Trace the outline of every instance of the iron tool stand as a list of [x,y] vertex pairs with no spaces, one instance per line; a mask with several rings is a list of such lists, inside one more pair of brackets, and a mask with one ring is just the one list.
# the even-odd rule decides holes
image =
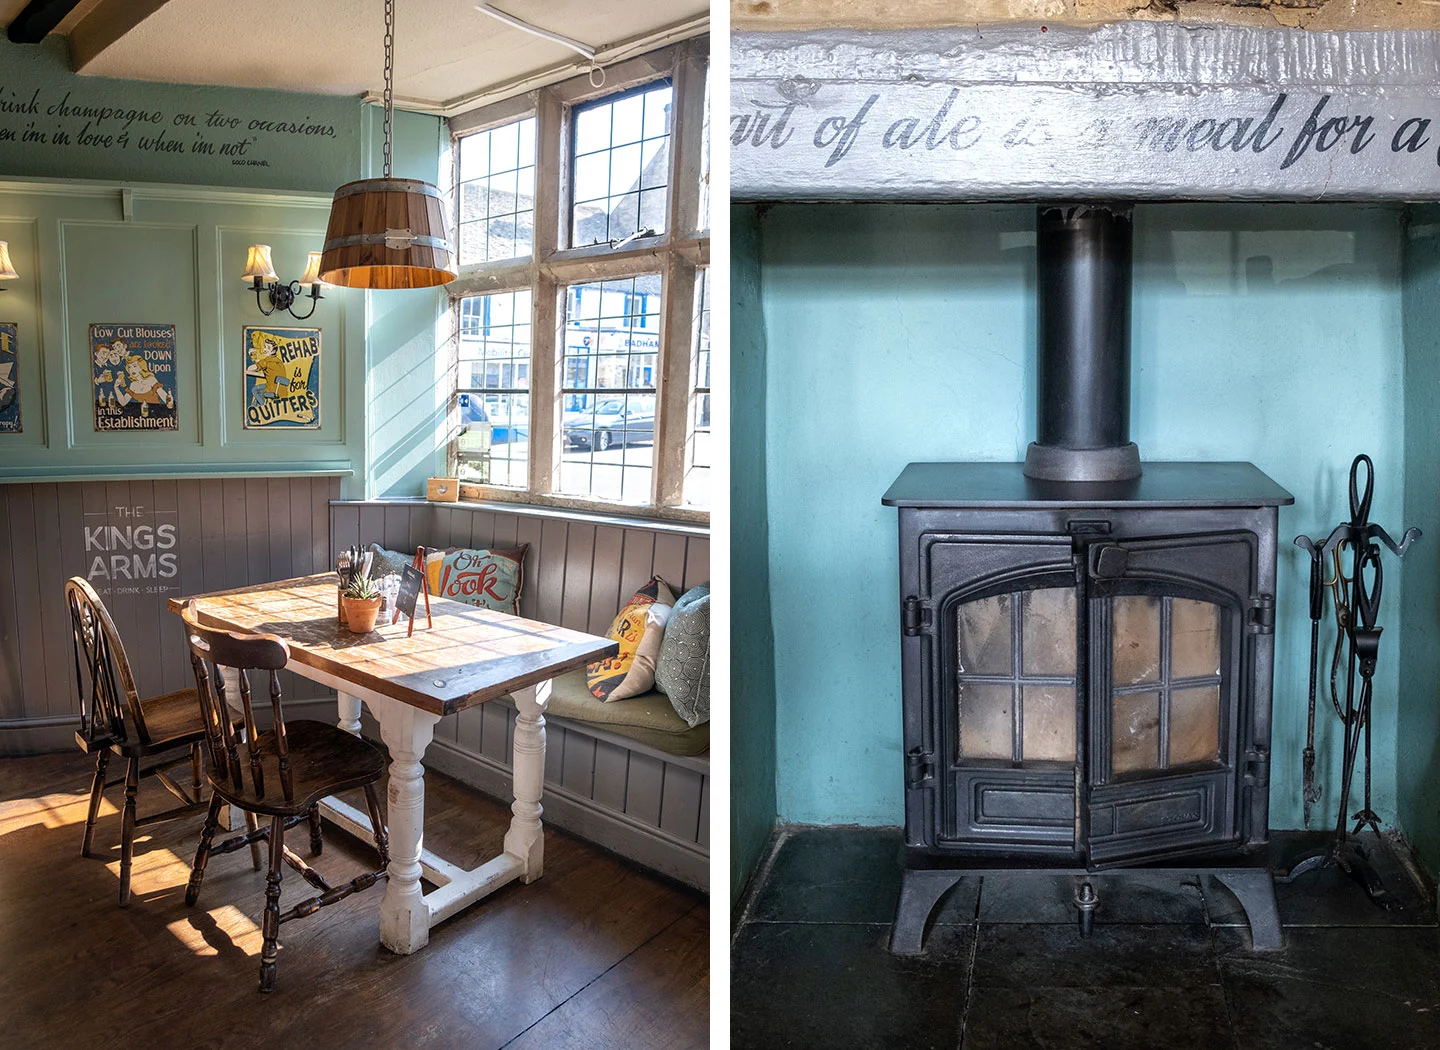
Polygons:
[[[1322,545],[1303,535],[1294,540],[1311,556],[1310,607],[1312,622],[1309,697],[1309,723],[1304,761],[1305,781],[1302,789],[1307,821],[1311,804],[1319,798],[1313,771],[1314,718],[1320,618],[1323,612],[1323,588],[1331,587],[1338,631],[1331,663],[1330,697],[1344,728],[1341,789],[1333,841],[1325,848],[1302,855],[1278,881],[1288,882],[1308,872],[1335,865],[1358,880],[1375,903],[1387,909],[1396,905],[1364,851],[1351,837],[1366,826],[1379,833],[1379,818],[1371,806],[1371,718],[1374,678],[1382,629],[1376,624],[1384,583],[1379,540],[1399,558],[1422,533],[1416,528],[1406,529],[1398,545],[1382,527],[1369,521],[1374,485],[1374,465],[1368,456],[1361,454],[1352,463],[1349,479],[1350,521],[1337,526]],[[1364,805],[1352,818],[1356,826],[1347,832],[1347,811],[1362,738],[1365,751]],[[1347,643],[1349,650],[1344,709],[1340,707],[1337,679],[1342,649]],[[1351,576],[1343,576],[1343,553],[1347,544],[1351,553]],[[1336,577],[1323,581],[1323,565],[1332,558]],[[1361,462],[1367,467],[1363,494],[1358,483]]]

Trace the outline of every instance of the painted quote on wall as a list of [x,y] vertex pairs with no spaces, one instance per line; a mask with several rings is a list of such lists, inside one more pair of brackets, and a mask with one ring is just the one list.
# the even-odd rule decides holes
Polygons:
[[244,424],[245,428],[318,428],[320,424],[320,329],[245,327],[244,334],[247,362],[244,372],[246,397]]
[[94,393],[94,427],[96,431],[150,430],[178,430],[178,417],[175,396],[175,325],[93,324],[90,328],[90,347]]
[[922,197],[967,193],[1034,197],[1048,190],[1111,190],[1139,196],[1262,197],[1365,196],[1395,198],[1440,192],[1440,99],[1421,91],[1361,93],[1224,88],[1186,92],[1163,86],[946,85],[848,82],[837,84],[792,77],[734,82],[730,123],[736,196],[827,196]]

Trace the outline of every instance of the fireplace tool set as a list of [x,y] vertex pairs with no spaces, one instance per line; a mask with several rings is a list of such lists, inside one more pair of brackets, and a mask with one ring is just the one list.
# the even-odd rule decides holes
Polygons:
[[[1309,597],[1312,638],[1309,667],[1307,741],[1303,754],[1302,796],[1305,825],[1309,826],[1312,808],[1322,795],[1315,776],[1315,725],[1320,656],[1320,624],[1324,615],[1325,591],[1329,589],[1337,628],[1331,654],[1328,687],[1329,699],[1344,729],[1340,796],[1332,844],[1299,858],[1282,881],[1288,881],[1307,872],[1334,865],[1358,879],[1375,902],[1387,909],[1395,904],[1359,845],[1349,838],[1367,826],[1379,834],[1379,819],[1371,806],[1371,748],[1373,687],[1382,630],[1377,621],[1383,586],[1381,543],[1400,558],[1421,534],[1419,528],[1407,528],[1398,544],[1381,526],[1369,520],[1374,488],[1374,465],[1363,453],[1352,462],[1349,478],[1350,521],[1337,526],[1321,544],[1302,534],[1293,541],[1311,555]],[[1347,831],[1347,811],[1362,739],[1365,765],[1363,807],[1353,815],[1354,828]],[[1343,707],[1341,701],[1340,670],[1346,664]],[[1358,477],[1363,463],[1365,479],[1362,490]],[[1333,572],[1331,580],[1324,579],[1328,562]],[[1345,574],[1346,553],[1350,564],[1350,575]]]

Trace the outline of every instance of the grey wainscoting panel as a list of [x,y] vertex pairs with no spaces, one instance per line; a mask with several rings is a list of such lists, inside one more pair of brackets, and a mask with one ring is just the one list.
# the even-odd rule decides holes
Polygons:
[[[340,493],[338,478],[216,478],[212,479],[0,484],[0,754],[71,748],[78,714],[74,664],[63,594],[64,580],[76,574],[90,579],[119,625],[140,693],[153,695],[185,687],[193,681],[178,619],[165,608],[168,598],[322,571],[330,565],[330,502]],[[301,702],[325,698],[327,689],[286,672],[281,683],[287,696]]]
[[[583,515],[520,506],[439,504],[416,500],[336,501],[331,506],[331,539],[336,546],[404,539],[403,545],[505,547],[528,542],[521,614],[597,634],[606,631],[623,600],[657,574],[679,592],[709,579],[709,536],[704,528]],[[584,723],[548,717],[544,819],[689,884],[708,889],[709,757],[681,758],[656,751]],[[425,763],[505,800],[511,797],[510,768],[515,708],[504,699],[441,720]],[[366,714],[367,734],[377,730]]]

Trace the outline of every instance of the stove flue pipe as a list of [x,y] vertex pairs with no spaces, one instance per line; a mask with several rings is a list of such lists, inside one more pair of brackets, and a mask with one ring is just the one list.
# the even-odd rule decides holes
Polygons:
[[1038,354],[1037,393],[1037,440],[1028,447],[1023,473],[1035,479],[1074,482],[1127,480],[1141,475],[1138,447],[1129,440],[1130,374],[1130,324],[1132,269],[1132,211],[1128,205],[1042,205],[1037,212]]

